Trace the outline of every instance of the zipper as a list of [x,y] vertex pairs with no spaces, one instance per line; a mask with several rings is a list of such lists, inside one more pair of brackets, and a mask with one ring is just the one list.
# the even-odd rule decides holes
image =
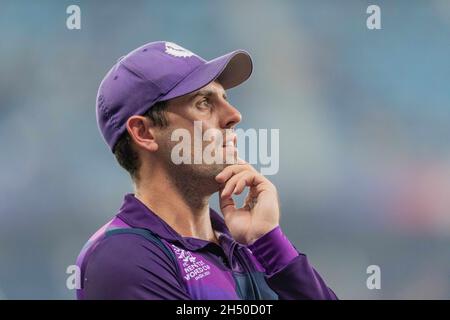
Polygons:
[[[249,281],[250,279],[250,284],[252,292],[252,299],[259,300],[261,300],[261,296],[260,296],[258,288],[257,283],[252,273],[253,268],[252,270],[249,265],[246,259],[243,255],[241,251],[246,249],[244,248],[238,248],[237,253],[237,257],[239,262],[243,269],[244,273],[244,274],[248,275]],[[233,251],[235,247],[233,245]]]
[[228,257],[226,258],[229,258],[229,262],[231,271],[233,272],[233,260],[235,248],[237,244],[236,240],[235,242],[234,240],[229,251]]

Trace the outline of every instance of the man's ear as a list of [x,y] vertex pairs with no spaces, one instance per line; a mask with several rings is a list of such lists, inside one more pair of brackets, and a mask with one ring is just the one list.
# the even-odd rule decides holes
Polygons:
[[158,145],[155,139],[154,128],[155,128],[151,120],[143,116],[134,115],[128,118],[126,125],[127,130],[131,138],[137,146],[152,152],[158,151]]

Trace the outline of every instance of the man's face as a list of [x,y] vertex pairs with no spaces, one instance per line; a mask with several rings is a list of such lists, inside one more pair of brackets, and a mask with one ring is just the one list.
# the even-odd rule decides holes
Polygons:
[[[241,119],[240,112],[228,102],[226,93],[221,84],[215,81],[190,94],[170,100],[166,109],[166,115],[169,126],[162,129],[158,135],[159,155],[165,163],[169,161],[169,170],[175,170],[192,178],[199,178],[204,182],[203,178],[212,179],[228,165],[235,163],[237,159],[236,138],[234,128]],[[180,151],[179,146],[176,153],[172,152],[182,140],[178,137],[174,140],[174,133],[180,132],[180,128],[185,133],[189,133],[190,144],[189,149],[184,149]],[[174,155],[183,157],[192,161],[179,164],[174,163]],[[201,163],[195,162],[199,155],[201,155]],[[215,161],[206,162],[208,157],[212,157]],[[186,150],[190,153],[189,157],[185,154]]]

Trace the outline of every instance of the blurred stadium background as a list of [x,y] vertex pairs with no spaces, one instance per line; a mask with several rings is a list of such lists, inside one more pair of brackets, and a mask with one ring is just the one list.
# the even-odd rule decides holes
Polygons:
[[[72,264],[86,239],[115,213],[124,193],[132,191],[127,174],[120,169],[98,133],[94,110],[96,93],[100,80],[118,57],[149,41],[168,40],[180,44],[209,59],[238,48],[247,49],[254,57],[255,67],[251,80],[228,93],[243,115],[242,128],[280,128],[280,172],[270,178],[278,187],[282,204],[282,227],[297,248],[305,252],[341,299],[449,299],[450,289],[450,2],[446,0],[422,1],[236,1],[24,1],[0,0],[0,299],[73,299],[75,293],[66,288],[66,267]],[[382,30],[371,31],[366,28],[366,8],[370,3],[381,6]],[[72,4],[81,6],[82,30],[67,30],[66,25],[66,7]],[[366,286],[366,267],[373,264],[381,267],[381,290],[368,290]]]

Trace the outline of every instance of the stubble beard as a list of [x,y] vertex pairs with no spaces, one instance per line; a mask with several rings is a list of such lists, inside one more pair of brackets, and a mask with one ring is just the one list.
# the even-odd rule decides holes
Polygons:
[[164,134],[163,140],[167,143],[161,144],[158,151],[162,160],[162,163],[172,184],[175,186],[192,208],[200,208],[208,204],[211,195],[220,190],[220,185],[214,178],[226,167],[230,165],[226,163],[200,164],[176,164],[172,161],[171,154],[173,147],[178,143],[170,140],[171,133],[168,129]]

